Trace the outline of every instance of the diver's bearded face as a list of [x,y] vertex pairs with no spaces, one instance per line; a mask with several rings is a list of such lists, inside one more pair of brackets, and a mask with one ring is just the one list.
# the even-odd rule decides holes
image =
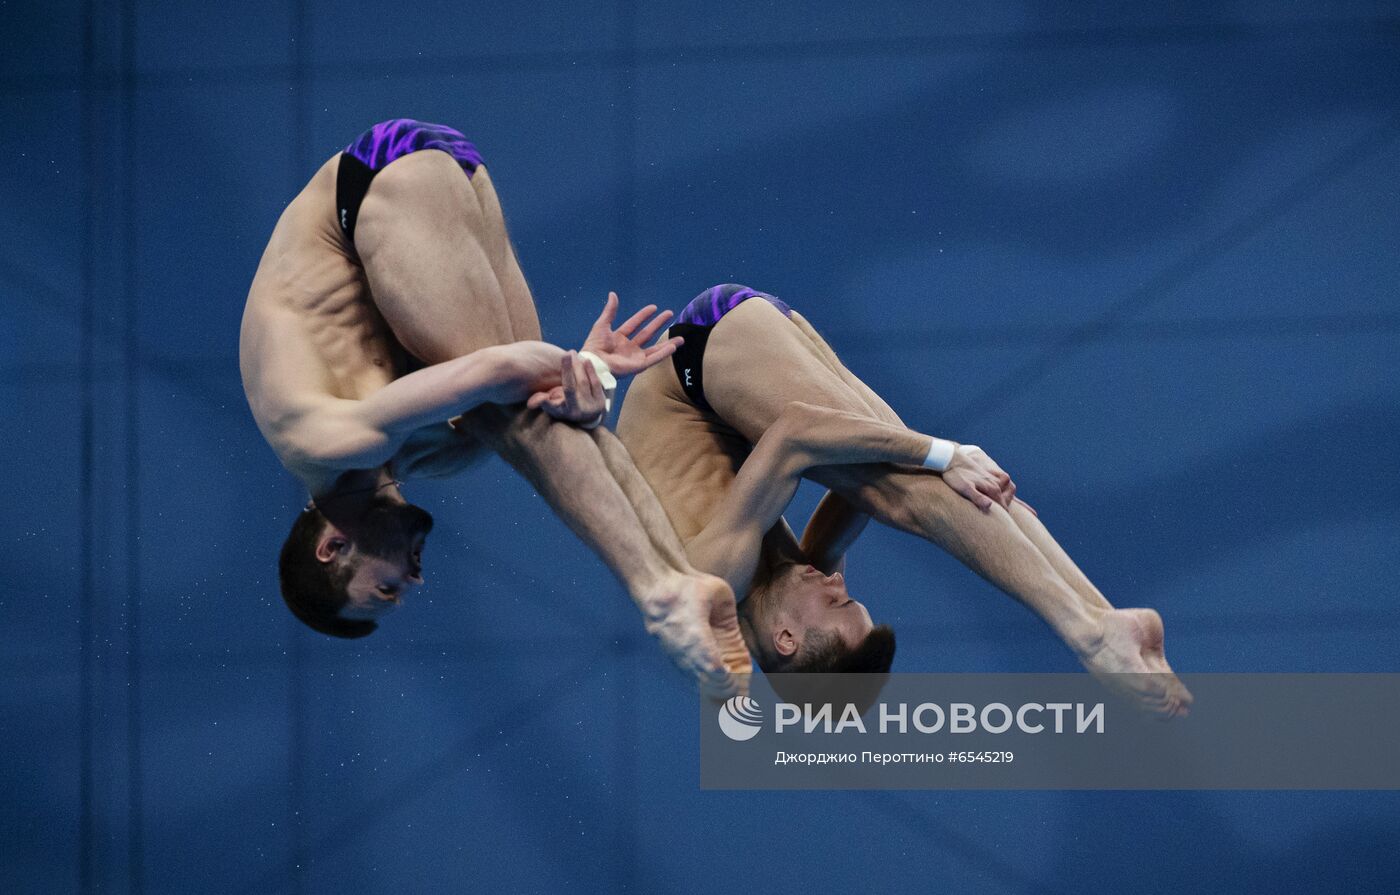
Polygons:
[[785,616],[802,629],[817,629],[834,632],[849,648],[859,643],[873,627],[871,617],[863,604],[853,599],[847,591],[843,574],[838,572],[828,575],[809,565],[801,566],[795,565],[787,569],[779,582],[775,582]]

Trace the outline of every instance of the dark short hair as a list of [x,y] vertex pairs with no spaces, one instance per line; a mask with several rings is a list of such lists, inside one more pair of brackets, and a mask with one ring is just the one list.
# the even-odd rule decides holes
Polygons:
[[790,656],[780,655],[760,632],[765,626],[760,618],[762,611],[753,597],[763,595],[756,593],[740,604],[740,627],[748,647],[775,693],[787,702],[798,704],[853,704],[862,715],[872,707],[888,680],[896,648],[895,632],[889,625],[876,625],[855,647],[847,648],[836,633],[826,630],[808,631],[797,651]]
[[848,649],[836,634],[826,630],[809,630],[795,653],[786,656],[774,649],[769,639],[761,633],[766,627],[763,605],[768,594],[757,589],[738,606],[740,627],[749,650],[765,673],[889,673],[896,648],[895,632],[887,625],[876,626],[854,647]]
[[783,656],[770,649],[767,661],[760,660],[760,667],[768,673],[887,673],[891,668],[896,646],[894,630],[888,625],[875,626],[855,647],[848,648],[835,633],[825,630],[809,630],[797,651],[790,656]]
[[809,632],[793,661],[779,672],[765,672],[769,684],[784,701],[795,704],[817,705],[830,704],[840,713],[846,705],[855,705],[858,714],[864,715],[874,705],[888,680],[895,651],[894,631],[887,625],[876,626],[856,647],[847,649],[836,635],[828,631]]
[[279,579],[282,598],[295,617],[312,629],[324,634],[347,639],[367,636],[379,626],[373,621],[340,618],[339,612],[349,601],[347,587],[354,573],[354,567],[320,562],[316,556],[316,548],[327,520],[316,507],[310,506],[301,512],[294,522],[279,555]]

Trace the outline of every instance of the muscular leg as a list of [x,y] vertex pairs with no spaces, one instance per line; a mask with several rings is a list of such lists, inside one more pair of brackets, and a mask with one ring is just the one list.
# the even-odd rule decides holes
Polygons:
[[1161,714],[1172,715],[1190,706],[1191,696],[1172,674],[1163,654],[1163,629],[1160,617],[1153,609],[1114,609],[1100,594],[1095,602],[1085,600],[1068,583],[1004,508],[995,504],[985,513],[956,493],[936,475],[880,465],[846,465],[812,469],[810,477],[842,495],[858,509],[883,522],[937,544],[988,581],[1026,605],[1054,629],[1088,669],[1114,689],[1123,692]]
[[657,637],[679,666],[696,676],[709,695],[722,695],[747,686],[747,680],[730,677],[751,672],[750,661],[739,629],[733,594],[720,579],[697,572],[687,564],[679,569],[668,561],[669,546],[661,550],[653,543],[625,493],[598,463],[605,452],[581,449],[579,439],[592,446],[588,432],[553,420],[541,412],[486,404],[464,416],[464,421],[531,483],[561,519],[607,564],[627,587],[643,616],[647,631]]
[[[533,299],[508,235],[498,195],[484,166],[470,179],[485,214],[486,227],[483,236],[486,252],[497,275],[516,339],[540,339],[540,327]],[[621,443],[611,430],[601,426],[589,431],[615,481],[619,485],[659,554],[673,568],[690,574],[695,572],[674,529],[654,493]],[[739,643],[737,637],[728,640],[728,647]],[[725,663],[732,668],[735,664],[731,656]],[[725,632],[720,632],[722,645],[726,644]]]
[[1021,532],[1006,510],[995,504],[990,512],[981,511],[931,473],[900,470],[891,466],[869,464],[822,467],[811,470],[811,478],[839,493],[861,511],[886,524],[935,543],[985,579],[1031,608],[1077,650],[1094,637],[1100,607],[1087,607],[1030,540]]
[[600,425],[590,432],[614,478],[622,489],[641,522],[650,535],[655,548],[672,567],[686,571],[693,570],[681,542],[650,485],[642,475],[621,442],[612,431]]
[[[514,319],[492,263],[488,219],[500,213],[488,214],[467,178],[446,153],[424,151],[399,159],[378,175],[360,210],[356,242],[376,303],[391,329],[408,350],[427,363],[441,362],[481,348],[538,333],[538,320],[517,307]],[[484,407],[470,413],[463,420],[534,485],[564,522],[616,573],[644,613],[648,630],[713,693],[732,688],[725,662],[743,672],[729,645],[722,652],[711,631],[714,614],[734,605],[732,595],[720,580],[676,567],[661,553],[613,476],[601,450],[587,432],[520,408]],[[515,333],[515,323],[534,331]]]
[[[690,564],[681,541],[654,492],[616,435],[605,427],[600,426],[591,433],[615,479],[622,489],[644,528],[650,535],[653,546],[670,565],[690,575],[700,575]],[[752,672],[751,664],[738,622],[737,609],[734,599],[726,599],[713,605],[709,623],[721,651],[724,665],[732,673],[743,676]],[[746,687],[746,680],[739,680],[739,687]]]
[[423,150],[398,159],[377,175],[362,204],[356,228],[356,244],[376,305],[401,344],[416,357],[431,365],[493,345],[504,344],[526,337],[515,335],[507,304],[482,236],[487,227],[487,217],[471,183],[451,156],[436,150]]
[[[1005,511],[985,514],[930,473],[900,473],[888,466],[846,466],[814,469],[809,477],[831,488],[862,511],[885,523],[933,541],[991,582],[1026,604],[1072,644],[1086,641],[1095,625],[1088,607]],[[717,414],[752,442],[757,440],[787,404],[798,400],[857,413],[872,412],[865,400],[827,364],[810,335],[789,324],[767,303],[753,301],[743,304],[720,322],[710,340],[706,356],[706,393]],[[765,350],[759,354],[750,350],[749,328],[762,335]]]
[[[1113,610],[1056,544],[1053,552],[1063,559],[1056,564],[1020,526],[1042,531],[1040,524],[1017,519],[999,506],[984,514],[931,473],[900,470],[887,464],[814,468],[809,476],[842,496],[858,509],[883,522],[933,542],[1036,613],[1056,631],[1091,670],[1102,675],[1125,671],[1169,673],[1161,653],[1161,621],[1152,610]],[[802,401],[857,413],[870,411],[855,389],[833,372],[798,327],[785,325],[781,314],[764,302],[750,301],[729,314],[712,334],[706,355],[706,395],[718,414],[748,439],[755,442],[789,402]],[[1130,681],[1136,697],[1171,710],[1190,699],[1179,683],[1160,675]],[[1061,570],[1081,578],[1088,595],[1073,587]],[[756,343],[764,346],[762,353],[751,350]],[[1046,531],[1042,540],[1054,544]]]
[[[484,164],[468,179],[455,169],[457,163],[441,153],[420,153],[437,169],[432,177],[445,182],[433,194],[446,199],[445,206],[433,211],[450,220],[458,204],[466,221],[465,234],[449,234],[458,249],[465,286],[459,296],[447,296],[448,314],[438,314],[431,308],[412,307],[392,312],[411,338],[431,344],[415,354],[431,364],[478,348],[474,325],[452,324],[451,319],[472,296],[487,296],[494,326],[483,331],[497,337],[504,328],[509,334],[505,341],[540,338],[539,316],[505,227],[505,218],[492,179]],[[597,429],[594,439],[610,472],[630,502],[651,539],[674,569],[691,571],[676,534],[655,496],[622,445],[607,430]],[[406,191],[403,176],[395,176],[382,193],[385,183],[376,181],[370,196],[403,207],[409,196],[395,195]],[[413,216],[413,225],[429,248],[417,247],[418,262],[433,243],[427,232],[439,226],[426,216]],[[385,229],[370,224],[369,246],[361,249],[361,256],[383,253]],[[382,174],[381,179],[401,172],[418,155],[408,155]],[[421,283],[419,297],[442,293],[440,283]],[[365,211],[361,211],[359,243],[365,245]],[[370,284],[377,299],[389,286]],[[388,237],[390,249],[401,247],[402,239]],[[412,316],[412,325],[402,321]]]
[[542,412],[486,404],[464,415],[461,422],[526,478],[567,525],[614,571],[638,600],[660,589],[662,583],[677,571],[652,545],[627,499],[607,472],[597,470],[598,452],[580,448],[592,446],[588,435],[578,428],[555,422]]
[[[540,327],[533,299],[508,235],[498,195],[485,167],[476,172],[471,182],[484,213],[485,227],[482,238],[486,253],[497,276],[516,339],[540,339]],[[604,426],[590,431],[611,474],[623,491],[660,554],[675,569],[693,572],[681,544],[655,495],[616,436]]]
[[[1088,606],[1108,609],[1113,608],[1109,602],[1078,567],[1034,514],[1019,504],[1013,504],[1008,512],[1018,528],[1036,547],[1060,576]],[[791,319],[826,367],[836,373],[864,404],[873,418],[900,425],[904,424],[887,403],[844,365],[829,345],[806,319],[794,311]]]
[[904,425],[902,421],[894,410],[876,393],[845,366],[827,342],[800,313],[794,310],[790,318],[800,332],[826,367],[837,374],[865,405],[873,418],[897,425]]
[[1035,514],[1019,503],[1013,503],[1007,512],[1020,530],[1037,548],[1066,583],[1070,585],[1084,602],[1088,605],[1111,610],[1112,605],[1079,568],[1053,537]]
[[507,231],[503,213],[494,185],[486,168],[482,166],[470,180],[485,215],[485,229],[482,236],[486,252],[501,288],[511,326],[517,340],[541,339],[541,330],[533,298],[517,259]]

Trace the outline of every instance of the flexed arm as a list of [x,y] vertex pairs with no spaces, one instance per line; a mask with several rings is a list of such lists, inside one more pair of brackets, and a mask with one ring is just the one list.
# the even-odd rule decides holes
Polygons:
[[[486,403],[513,404],[528,401],[531,408],[542,407],[556,418],[579,423],[598,418],[606,399],[594,365],[582,359],[583,355],[540,341],[520,341],[483,348],[424,368],[399,378],[361,400],[322,398],[302,408],[283,425],[296,459],[321,468],[348,469],[373,468],[394,459],[401,462],[398,472],[409,475],[448,475],[480,453],[464,442],[466,433],[448,428],[447,421]],[[670,339],[645,347],[670,317],[670,312],[657,313],[654,305],[644,308],[615,330],[611,326],[617,311],[617,295],[611,294],[585,345],[616,377],[628,377],[667,358],[682,340]]]
[[[947,461],[937,464],[927,462],[923,464],[937,470],[947,484],[957,493],[986,513],[995,503],[1009,509],[1014,502],[1035,515],[1034,508],[1017,498],[1015,484],[993,459],[977,446],[934,439],[935,447],[929,456],[939,452]],[[870,517],[841,495],[829,490],[810,517],[802,535],[801,548],[815,567],[828,574],[843,569],[845,553],[865,529]]]
[[[835,491],[828,491],[810,516],[802,535],[801,546],[803,552],[815,567],[829,574],[844,569],[845,554],[864,530],[871,518]],[[1015,496],[1016,486],[1009,476],[978,446],[954,444],[951,460],[940,474],[953,490],[985,512],[995,503],[1010,509],[1012,503],[1019,504],[1034,515],[1035,509]]]
[[885,423],[861,415],[800,403],[789,404],[759,441],[738,472],[734,482],[713,518],[686,546],[689,557],[696,567],[726,579],[737,592],[746,591],[757,565],[763,535],[777,522],[796,490],[804,472],[814,466],[857,463],[889,463],[921,465],[929,454],[932,438],[904,427]]
[[333,399],[321,401],[301,412],[289,427],[289,440],[300,457],[321,466],[343,469],[373,468],[387,462],[417,428],[441,422],[485,403],[521,403],[534,392],[558,385],[563,349],[541,342],[525,341],[485,348],[417,371],[393,381],[361,400]]
[[827,574],[843,570],[845,565],[845,554],[863,532],[871,517],[855,507],[841,495],[833,491],[827,491],[809,518],[802,534],[800,545],[803,553],[814,567]]

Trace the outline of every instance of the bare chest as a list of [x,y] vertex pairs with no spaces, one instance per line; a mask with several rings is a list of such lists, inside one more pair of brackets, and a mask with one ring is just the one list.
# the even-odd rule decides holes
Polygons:
[[274,400],[279,393],[291,399],[310,394],[343,399],[361,399],[406,372],[408,358],[377,309],[362,268],[313,222],[293,220],[302,226],[290,229],[285,219],[275,232],[252,284],[244,320],[240,352],[247,384]]
[[751,448],[736,432],[664,388],[658,388],[663,376],[672,375],[668,363],[640,375],[629,392],[619,417],[617,432],[643,476],[648,480],[682,541],[697,535],[713,516],[732,485],[737,471]]

